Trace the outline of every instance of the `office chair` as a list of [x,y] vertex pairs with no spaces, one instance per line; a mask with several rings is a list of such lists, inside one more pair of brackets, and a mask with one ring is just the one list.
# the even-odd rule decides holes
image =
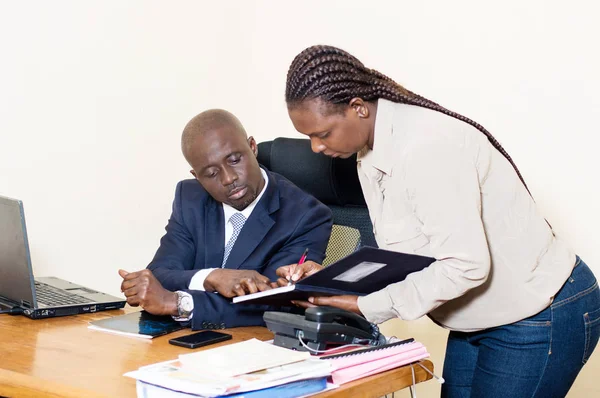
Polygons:
[[351,253],[362,246],[377,246],[373,233],[373,229],[357,174],[356,165],[356,154],[347,159],[337,158],[333,159],[321,154],[316,154],[311,150],[310,139],[277,138],[272,141],[258,143],[258,162],[268,169],[284,176],[300,188],[314,196],[320,201],[331,209],[333,214],[333,226],[323,265],[328,265]]

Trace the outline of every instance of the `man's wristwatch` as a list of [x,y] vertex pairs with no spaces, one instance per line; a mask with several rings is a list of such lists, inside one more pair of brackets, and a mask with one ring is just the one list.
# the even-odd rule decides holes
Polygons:
[[188,293],[181,291],[176,291],[177,296],[177,300],[178,318],[187,319],[191,317],[194,308],[194,304],[192,296]]

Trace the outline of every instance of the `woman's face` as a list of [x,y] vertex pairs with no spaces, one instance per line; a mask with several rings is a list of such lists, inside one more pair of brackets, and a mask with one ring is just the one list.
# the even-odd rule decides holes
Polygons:
[[323,153],[328,156],[335,157],[347,158],[358,152],[367,145],[372,148],[376,105],[364,102],[361,98],[354,98],[342,112],[336,112],[334,108],[319,99],[306,100],[292,108],[288,107],[288,112],[293,124],[297,131],[309,137],[311,141],[311,147],[314,153]]

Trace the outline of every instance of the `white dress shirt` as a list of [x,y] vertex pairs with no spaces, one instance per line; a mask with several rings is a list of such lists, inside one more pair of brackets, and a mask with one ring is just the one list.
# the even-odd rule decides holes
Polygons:
[[518,321],[535,314],[547,307],[572,271],[576,257],[571,247],[553,233],[507,159],[493,147],[484,134],[471,125],[436,111],[380,99],[377,108],[373,149],[363,148],[357,159],[359,177],[379,248],[428,256],[437,260],[424,270],[409,275],[405,281],[392,284],[382,290],[358,299],[358,306],[368,320],[377,323],[396,317],[410,321],[428,313],[437,323],[451,330],[474,331]]
[[[204,286],[204,282],[210,273],[217,268],[208,268],[200,270],[193,276],[190,282],[189,287],[190,290],[194,290],[205,291]],[[223,202],[223,208],[225,224],[225,232],[224,247],[227,243],[233,234],[233,226],[230,220],[232,215],[239,211]],[[243,210],[240,212],[247,220],[262,197],[269,183],[267,173],[261,168],[261,173],[265,182],[263,188],[254,201]],[[220,264],[214,264],[218,266]]]

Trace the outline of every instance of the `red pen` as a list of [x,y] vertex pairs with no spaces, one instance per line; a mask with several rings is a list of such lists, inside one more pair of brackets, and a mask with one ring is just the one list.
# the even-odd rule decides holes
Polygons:
[[[300,258],[298,262],[298,265],[300,265],[304,263],[307,257],[308,249],[307,247],[304,252]],[[289,286],[293,283],[292,276],[291,274],[289,277],[288,286]]]
[[308,249],[309,248],[306,248],[300,259],[298,263],[298,265],[300,265],[304,263],[307,257]]

